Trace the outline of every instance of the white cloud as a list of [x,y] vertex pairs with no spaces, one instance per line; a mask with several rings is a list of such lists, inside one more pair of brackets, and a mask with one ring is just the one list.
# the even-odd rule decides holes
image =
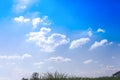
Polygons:
[[42,27],[39,32],[31,32],[28,34],[27,35],[28,39],[26,40],[29,41],[36,42],[34,43],[40,47],[42,51],[47,52],[52,52],[56,49],[55,48],[61,45],[66,44],[69,42],[69,38],[68,40],[65,35],[60,34],[56,33],[51,34],[50,36],[45,36],[52,30],[50,28]]
[[48,16],[44,16],[43,18],[38,18],[40,17],[34,18],[32,20],[32,24],[34,28],[37,28],[37,25],[40,24],[43,26],[49,25],[52,24],[48,21],[47,20]]
[[41,19],[39,18],[35,18],[33,19],[32,20],[32,24],[35,29],[37,26],[41,21]]
[[38,66],[44,64],[44,62],[37,62],[33,64],[36,66]]
[[32,55],[25,53],[27,54],[24,54],[20,57],[23,59],[27,58],[31,58],[32,56]]
[[24,12],[29,6],[30,8],[30,5],[35,4],[33,3],[37,2],[37,0],[14,0],[13,11],[16,13]]
[[24,18],[24,16],[18,16],[20,17],[15,17],[14,20],[19,23],[26,23],[30,21],[30,19],[28,18]]
[[38,68],[41,68],[44,63],[45,62],[39,61],[41,62],[34,62],[36,63],[32,64]]
[[60,62],[68,62],[72,60],[70,58],[66,58],[59,56],[55,57],[51,57],[48,59],[47,60],[47,61]]
[[18,16],[20,17],[15,17],[14,20],[15,21],[19,23],[26,23],[30,22],[33,26],[34,29],[37,28],[38,24],[40,24],[42,26],[46,26],[51,24],[50,21],[47,20],[48,16],[44,16],[43,18],[38,17],[34,18],[26,18],[23,16]]
[[104,33],[106,31],[100,28],[98,28],[97,32],[103,32]]
[[22,56],[18,55],[8,55],[10,56],[6,55],[0,55],[0,59],[6,59],[11,60],[18,59],[22,59],[31,58],[33,56],[29,54],[23,54]]
[[82,63],[86,64],[90,64],[94,61],[91,59],[87,59],[89,60],[86,60]]
[[88,31],[88,35],[90,38],[93,34],[92,31]]
[[87,43],[87,42],[91,40],[88,38],[79,38],[81,39],[74,40],[72,41],[69,48],[72,49],[80,47]]
[[98,47],[105,45],[108,41],[105,39],[104,39],[99,42],[95,41],[95,43],[91,46],[89,50],[92,50]]

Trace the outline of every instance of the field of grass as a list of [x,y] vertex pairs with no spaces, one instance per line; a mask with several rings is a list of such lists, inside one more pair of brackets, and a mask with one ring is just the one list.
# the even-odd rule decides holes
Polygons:
[[46,73],[42,75],[44,76],[39,76],[39,74],[37,73],[33,73],[32,77],[30,78],[32,79],[24,79],[24,78],[21,80],[120,80],[120,77],[105,77],[93,78],[89,78],[75,77],[71,77],[63,73],[60,73],[56,72],[54,73]]

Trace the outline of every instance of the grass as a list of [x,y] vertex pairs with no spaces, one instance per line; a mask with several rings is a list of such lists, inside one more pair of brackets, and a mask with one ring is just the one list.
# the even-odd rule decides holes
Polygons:
[[67,74],[63,73],[59,73],[57,72],[53,73],[47,72],[49,73],[44,73],[43,76],[40,76],[36,78],[34,77],[33,79],[33,77],[30,79],[26,79],[29,80],[120,80],[120,77],[105,77],[93,78],[89,78],[75,77],[69,77]]

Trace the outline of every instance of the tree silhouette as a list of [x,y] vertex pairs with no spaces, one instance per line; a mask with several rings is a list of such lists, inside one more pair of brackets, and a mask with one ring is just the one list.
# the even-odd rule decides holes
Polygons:
[[29,80],[39,80],[39,73],[35,72],[32,74],[32,78]]
[[120,71],[119,71],[115,73],[114,72],[113,77],[120,77]]

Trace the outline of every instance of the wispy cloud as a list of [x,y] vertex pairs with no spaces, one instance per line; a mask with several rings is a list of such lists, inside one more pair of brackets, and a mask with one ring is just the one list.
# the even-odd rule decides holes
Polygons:
[[24,12],[26,9],[30,7],[30,5],[31,5],[38,1],[39,0],[14,0],[13,11],[16,13]]
[[111,42],[107,43],[107,45],[111,45],[115,43],[114,42]]
[[30,58],[32,57],[32,55],[25,53],[27,54],[23,54],[21,57],[21,59]]
[[101,32],[105,33],[105,30],[104,30],[100,28],[98,28],[97,32]]
[[104,39],[99,42],[95,41],[95,43],[91,45],[90,49],[88,50],[92,50],[98,47],[105,45],[108,41],[107,39]]
[[46,61],[59,62],[68,62],[72,60],[70,58],[66,58],[59,56],[55,57],[51,57],[48,59],[46,59]]
[[36,63],[32,64],[38,68],[42,68],[40,67],[45,63],[41,61],[39,62],[34,62]]
[[88,31],[88,35],[90,38],[93,34],[92,31]]
[[47,52],[53,52],[55,49],[56,48],[61,45],[66,44],[69,42],[69,38],[68,40],[65,35],[57,33],[54,33],[49,36],[45,36],[48,35],[48,33],[52,30],[50,28],[42,27],[39,32],[31,32],[28,34],[27,35],[28,38],[27,41],[32,41],[33,42],[40,47],[42,51]]
[[89,60],[86,60],[82,63],[86,64],[90,64],[94,61],[91,59],[87,59]]
[[74,40],[72,41],[69,48],[71,49],[75,49],[76,48],[81,47],[87,43],[87,42],[91,40],[88,38],[79,38],[81,39]]
[[31,58],[33,56],[29,54],[22,54],[24,55],[19,56],[21,55],[0,55],[0,59],[9,59],[7,60],[19,59],[24,60],[22,59]]

